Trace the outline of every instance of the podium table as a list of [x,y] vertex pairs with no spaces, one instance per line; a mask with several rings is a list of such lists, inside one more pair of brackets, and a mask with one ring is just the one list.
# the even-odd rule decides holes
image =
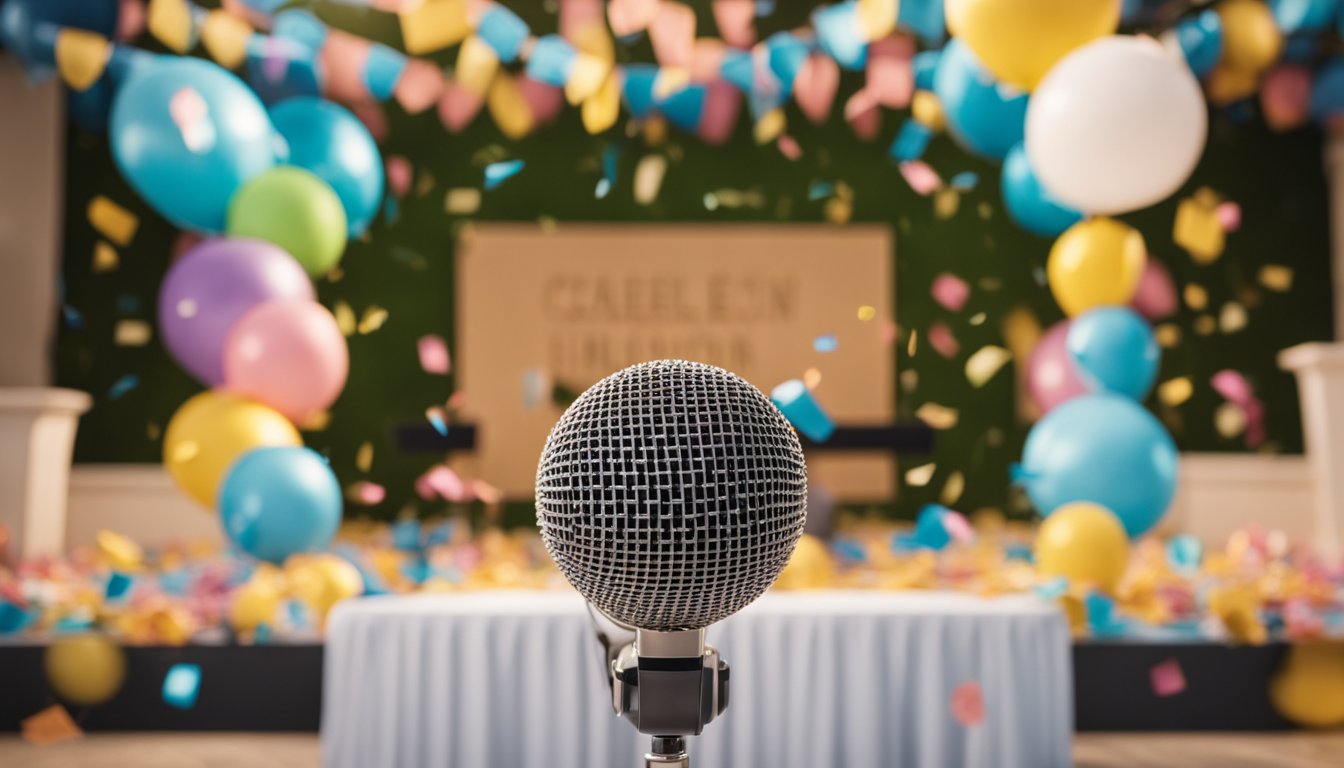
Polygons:
[[[1072,722],[1070,640],[1064,618],[1053,606],[1028,595],[985,599],[955,592],[774,592],[709,630],[708,638],[732,668],[730,707],[687,746],[695,768],[929,767],[1047,768],[1070,765]],[[621,768],[640,765],[649,740],[613,713],[604,677],[602,653],[583,602],[575,592],[497,592],[374,597],[339,604],[328,625],[322,720],[323,765],[332,768],[413,766],[453,768]],[[974,717],[977,688],[984,718]]]

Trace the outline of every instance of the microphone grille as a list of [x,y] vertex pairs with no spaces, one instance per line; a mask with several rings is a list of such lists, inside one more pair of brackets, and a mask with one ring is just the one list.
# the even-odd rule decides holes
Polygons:
[[587,390],[569,407],[551,432],[540,460],[536,485],[537,518],[545,546],[569,581],[602,612],[622,623],[647,630],[697,629],[726,617],[759,597],[775,580],[802,533],[806,504],[806,468],[797,435],[773,404],[749,383],[728,371],[704,364],[671,360],[637,364],[607,377]]

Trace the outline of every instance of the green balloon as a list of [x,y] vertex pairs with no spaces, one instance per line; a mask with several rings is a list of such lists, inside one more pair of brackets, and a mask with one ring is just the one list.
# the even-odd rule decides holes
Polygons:
[[338,263],[347,243],[347,223],[344,209],[336,193],[326,182],[307,170],[290,166],[279,166],[261,173],[244,185],[230,201],[226,231],[230,236],[253,238],[271,242],[289,252],[312,277],[325,275]]

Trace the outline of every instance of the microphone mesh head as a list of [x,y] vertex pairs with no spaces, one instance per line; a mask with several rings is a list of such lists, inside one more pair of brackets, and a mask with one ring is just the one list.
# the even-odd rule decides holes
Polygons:
[[774,581],[803,531],[806,505],[806,470],[799,440],[778,409],[751,384],[721,368],[685,361],[655,361],[629,367],[594,384],[569,407],[550,434],[540,460],[536,488],[537,519],[545,546],[569,581],[602,612],[622,623],[648,630],[698,629],[726,617],[758,598]]

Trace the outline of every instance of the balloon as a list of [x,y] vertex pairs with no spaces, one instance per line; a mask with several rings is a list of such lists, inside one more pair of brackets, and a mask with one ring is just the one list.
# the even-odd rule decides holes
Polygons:
[[1260,73],[1234,68],[1224,63],[1220,63],[1213,69],[1205,80],[1206,90],[1209,102],[1216,106],[1225,106],[1250,97],[1260,88]]
[[316,97],[298,97],[281,102],[271,110],[271,120],[289,145],[288,163],[309,170],[331,186],[340,200],[346,215],[349,237],[357,236],[365,230],[379,209],[383,195],[384,173],[381,157],[372,137],[362,123],[345,108]]
[[255,575],[233,592],[229,613],[230,624],[236,632],[252,632],[264,624],[270,624],[275,621],[283,596],[283,589],[276,578],[260,578]]
[[1135,229],[1113,219],[1097,218],[1078,223],[1061,235],[1052,248],[1047,265],[1048,283],[1056,300],[1067,315],[1074,316],[1100,305],[1121,305],[1128,302],[1136,290],[1146,259],[1146,248],[1142,237]]
[[46,649],[43,660],[46,677],[56,695],[67,702],[83,706],[93,706],[111,699],[121,688],[125,678],[125,658],[122,649],[109,637],[99,634],[79,634],[56,637]]
[[1281,668],[1271,680],[1269,694],[1275,709],[1286,718],[1300,725],[1316,728],[1333,728],[1344,724],[1344,657],[1344,643],[1322,641],[1297,644],[1290,647]]
[[229,470],[219,491],[218,504],[224,530],[234,544],[252,556],[277,564],[298,553],[321,549],[329,545],[341,519],[342,501],[339,483],[325,459],[307,447],[259,447],[244,453]]
[[213,239],[194,247],[171,267],[161,287],[158,300],[159,328],[168,351],[181,366],[206,385],[215,386],[224,381],[224,350],[228,335],[235,323],[257,305],[273,299],[314,300],[313,286],[297,262],[280,248],[265,242],[243,239]]
[[340,601],[361,595],[364,590],[364,581],[357,568],[341,557],[331,554],[311,554],[292,557],[286,565],[286,571],[297,597],[318,615],[320,622],[324,624],[330,609]]
[[1161,38],[1168,46],[1180,51],[1192,73],[1197,77],[1203,77],[1211,71],[1221,58],[1223,45],[1221,20],[1217,13],[1211,10],[1205,10],[1197,15],[1179,21],[1173,29]]
[[245,183],[275,164],[276,135],[263,106],[249,88],[234,75],[216,65],[192,57],[161,57],[155,64],[133,73],[120,89],[113,102],[110,135],[111,150],[122,175],[151,206],[180,228],[219,232],[224,230],[230,200]]
[[340,200],[328,184],[309,171],[299,168],[282,166],[270,170],[258,176],[238,191],[229,207],[227,231],[232,236],[258,238],[278,245],[293,256],[312,277],[325,275],[338,263],[347,241],[347,221]]
[[304,423],[309,417],[328,408],[343,391],[348,372],[348,355],[345,339],[330,312],[314,301],[281,299],[258,305],[237,322],[226,340],[224,352],[224,382],[227,389],[252,398],[275,409],[296,423]]
[[1015,480],[1024,485],[1034,506],[1045,515],[1074,501],[1091,501],[1113,511],[1132,538],[1150,530],[1167,510],[1175,491],[1178,458],[1175,445],[1159,421],[1134,401],[1115,394],[1098,393],[1077,397],[1057,407],[1033,425],[1025,443],[1021,465],[1014,472]]
[[1312,92],[1310,109],[1312,118],[1322,125],[1330,125],[1344,115],[1344,57],[1336,56],[1328,60],[1317,70]]
[[967,46],[954,38],[944,47],[934,78],[934,93],[938,96],[950,134],[967,150],[992,159],[1002,159],[1023,137],[1023,127],[1028,106],[1028,95],[996,83],[980,64]]
[[1019,88],[1031,90],[1062,56],[1092,40],[1113,33],[1119,24],[1121,3],[1116,0],[947,0],[946,11],[947,25],[951,34],[960,38],[972,49],[996,78]]
[[1066,401],[1088,392],[1086,385],[1081,381],[1067,350],[1066,341],[1071,321],[1066,319],[1053,324],[1040,339],[1030,353],[1027,364],[1026,385],[1032,400],[1042,413],[1047,413]]
[[1033,233],[1045,237],[1055,237],[1083,218],[1080,213],[1057,202],[1043,188],[1033,172],[1023,143],[1018,143],[1009,152],[1004,163],[1001,177],[1002,195],[1007,211],[1016,224]]
[[1125,530],[1115,516],[1104,507],[1088,502],[1074,502],[1053,511],[1041,525],[1035,540],[1034,555],[1038,575],[1046,577],[1064,577],[1074,584],[1091,584],[1106,592],[1113,592],[1124,575],[1129,559],[1129,546]]
[[1121,213],[1145,207],[1169,197],[1187,180],[1201,156],[1207,133],[1206,105],[1200,87],[1186,65],[1149,38],[1117,36],[1100,39],[1066,56],[1039,85],[1031,98],[1026,121],[1026,145],[1031,167],[1047,191],[1062,204],[1090,214]]
[[71,27],[94,32],[106,38],[111,38],[116,32],[119,9],[118,0],[8,0],[0,4],[0,48],[10,51],[23,61],[31,76],[38,77],[47,75],[54,67],[55,36],[59,27]]
[[262,446],[297,446],[301,444],[300,435],[284,417],[270,408],[230,393],[208,391],[196,395],[182,404],[170,420],[164,436],[163,459],[168,471],[183,491],[203,506],[213,508],[218,498],[218,489],[230,465],[242,454]]
[[1273,13],[1263,0],[1222,0],[1214,9],[1221,21],[1223,33],[1223,51],[1220,63],[1231,69],[1253,74],[1261,73],[1277,60],[1283,49],[1283,35],[1276,22]]
[[1318,32],[1327,29],[1338,17],[1340,9],[1340,0],[1270,0],[1270,5],[1278,28],[1286,35],[1294,35],[1304,32]]
[[1173,314],[1177,309],[1178,301],[1174,282],[1165,266],[1150,255],[1146,260],[1136,289],[1128,305],[1150,321],[1155,321]]
[[1080,376],[1092,389],[1109,391],[1142,401],[1150,392],[1157,376],[1160,359],[1160,351],[1149,324],[1130,308],[1109,306],[1093,309],[1073,320],[1067,336],[1067,350]]

